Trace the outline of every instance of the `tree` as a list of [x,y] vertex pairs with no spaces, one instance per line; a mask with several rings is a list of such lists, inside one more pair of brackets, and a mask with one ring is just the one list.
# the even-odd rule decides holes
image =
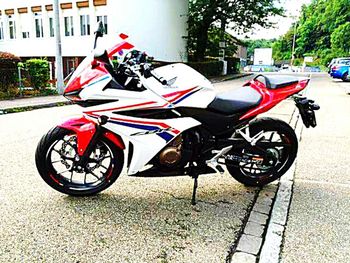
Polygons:
[[350,48],[350,22],[346,22],[346,23],[337,27],[331,35],[331,46],[333,50],[340,51],[338,52],[343,54],[341,55],[349,54]]
[[[297,23],[297,29],[295,55],[300,59],[307,55],[311,55],[318,59],[322,64],[327,65],[332,58],[342,56],[348,56],[350,52],[349,48],[350,38],[350,27],[349,23],[350,19],[350,7],[349,0],[312,0],[311,4],[302,6],[302,9],[299,21]],[[293,30],[292,28],[273,45],[274,51],[274,56],[275,60],[284,59],[291,56],[291,33]]]
[[195,61],[200,61],[204,59],[205,54],[208,43],[208,32],[212,25],[219,24],[223,30],[228,24],[233,30],[244,32],[248,32],[253,26],[258,25],[265,27],[269,27],[273,25],[268,18],[270,16],[283,14],[283,8],[275,7],[275,0],[194,0],[190,0],[189,5],[189,49],[190,53],[193,52]]

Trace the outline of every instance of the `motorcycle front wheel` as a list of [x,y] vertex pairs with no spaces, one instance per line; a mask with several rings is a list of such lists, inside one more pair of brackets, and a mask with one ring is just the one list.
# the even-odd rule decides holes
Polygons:
[[59,127],[55,127],[42,137],[37,147],[35,156],[36,164],[39,174],[47,184],[56,190],[62,193],[75,196],[87,196],[96,194],[104,190],[113,184],[119,176],[122,170],[124,161],[123,151],[115,146],[112,142],[105,138],[100,138],[92,152],[85,167],[78,167],[77,162],[78,157],[77,150],[77,136],[72,131]]
[[228,153],[225,161],[227,169],[233,178],[247,186],[262,186],[276,180],[286,173],[293,163],[296,157],[298,149],[298,140],[294,131],[288,124],[278,119],[270,118],[260,118],[250,123],[249,128],[251,137],[259,133],[262,133],[261,139],[257,142],[256,147],[250,147],[234,148]]

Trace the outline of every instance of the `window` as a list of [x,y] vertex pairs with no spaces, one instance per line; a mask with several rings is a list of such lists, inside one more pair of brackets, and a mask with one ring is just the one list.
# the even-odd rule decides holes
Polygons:
[[65,32],[65,36],[72,36],[74,35],[73,18],[74,17],[70,16],[68,17],[64,17]]
[[22,32],[22,38],[24,39],[29,38],[29,32]]
[[36,14],[35,21],[35,25],[36,37],[38,38],[42,38],[43,36],[43,25],[41,16]]
[[52,17],[50,17],[49,20],[49,31],[50,37],[54,37],[54,21]]
[[107,34],[108,33],[107,20],[107,16],[105,15],[103,16],[97,16],[97,22],[102,21],[104,25],[105,32],[103,33]]
[[14,22],[13,18],[9,17],[8,25],[9,27],[9,35],[10,39],[15,39],[16,37],[16,29],[15,20]]
[[80,24],[81,32],[81,36],[90,35],[90,22],[89,15],[81,15],[80,18]]
[[3,23],[0,19],[0,40],[3,40],[4,38],[4,36]]

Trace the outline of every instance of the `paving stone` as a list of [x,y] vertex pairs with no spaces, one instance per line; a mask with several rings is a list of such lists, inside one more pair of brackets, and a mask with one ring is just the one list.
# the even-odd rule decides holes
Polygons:
[[243,234],[240,239],[237,248],[237,250],[243,252],[249,253],[255,255],[257,255],[260,249],[262,242],[262,238],[257,237],[249,235]]
[[292,182],[288,181],[283,181],[285,182],[281,182],[274,205],[271,216],[271,222],[273,222],[281,225],[285,225],[287,220],[288,208],[290,203]]
[[252,211],[248,220],[248,221],[258,223],[264,225],[266,224],[268,217],[267,215],[254,211]]
[[272,202],[272,198],[260,195],[259,195],[256,201],[256,203],[264,204],[267,205],[271,206]]
[[279,261],[279,255],[280,249],[282,242],[282,237],[284,229],[284,227],[280,225],[274,223],[270,223],[268,227],[267,233],[265,239],[260,255],[259,263],[278,263]]
[[276,193],[276,189],[262,189],[259,194],[259,196],[261,195],[263,197],[267,197],[272,199],[274,198]]
[[247,253],[241,252],[236,252],[233,256],[231,262],[232,263],[255,263],[256,261],[256,257],[253,255]]
[[258,237],[262,237],[262,236],[264,232],[265,225],[262,225],[258,223],[248,221],[244,229],[244,233],[250,235],[252,235]]
[[271,207],[270,205],[258,203],[255,203],[253,208],[253,212],[254,211],[268,215],[270,213]]

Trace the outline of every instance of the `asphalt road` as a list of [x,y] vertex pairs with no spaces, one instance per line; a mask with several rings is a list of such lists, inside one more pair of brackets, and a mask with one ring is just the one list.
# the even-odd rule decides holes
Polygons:
[[349,120],[350,108],[350,95],[346,95],[345,88],[350,86],[350,83],[333,80],[325,74],[313,78],[311,87],[307,95],[315,99],[320,104],[321,109],[317,114],[318,126],[314,129],[303,129],[296,169],[294,189],[285,235],[283,251],[281,258],[283,263],[302,262],[308,263],[319,262],[349,262],[350,258],[350,141],[350,124]]
[[[237,182],[226,173],[222,175],[206,175],[199,178],[198,203],[195,207],[190,205],[193,181],[186,177],[157,179],[153,178],[132,178],[123,174],[112,187],[97,196],[88,198],[75,198],[63,195],[53,190],[43,182],[36,170],[34,162],[34,153],[37,144],[43,134],[62,119],[81,112],[79,106],[65,106],[4,115],[0,115],[0,210],[1,214],[0,229],[0,262],[204,262],[225,262],[230,247],[237,239],[241,229],[242,221],[245,217],[256,192],[255,188],[247,188]],[[310,240],[306,238],[300,241],[300,225],[305,226],[304,231],[310,230],[316,238],[319,233],[315,230],[311,231],[312,223],[318,222],[316,211],[323,211],[321,201],[314,213],[307,213],[316,207],[312,202],[326,195],[319,188],[316,197],[307,189],[317,184],[305,184],[305,174],[311,173],[308,169],[310,163],[316,172],[320,161],[328,165],[335,163],[336,152],[327,164],[323,155],[334,147],[331,134],[349,132],[343,114],[334,118],[330,99],[333,89],[330,80],[319,74],[311,81],[312,90],[324,109],[325,101],[329,104],[329,110],[321,111],[320,128],[331,118],[328,128],[309,130],[317,134],[331,138],[329,143],[322,149],[316,137],[305,132],[299,155],[298,172],[304,181],[296,182],[295,195],[307,192],[305,199],[294,198],[288,225],[283,259],[287,262],[301,262],[292,260],[305,247]],[[338,206],[328,207],[329,213],[323,212],[324,215],[340,213],[338,208],[346,209],[349,188],[344,187],[343,193],[337,190],[339,181],[331,181],[333,190],[326,201],[332,203],[332,197],[339,195]],[[282,119],[288,122],[294,109],[294,103],[288,99],[267,114]],[[248,78],[214,84],[219,91],[240,87]],[[344,146],[334,149],[342,153],[346,153],[346,140]],[[324,178],[342,178],[340,173],[330,177],[325,173]],[[296,242],[301,242],[300,251],[294,249]],[[300,222],[298,213],[303,213],[305,222]],[[345,126],[335,127],[342,118]],[[347,171],[344,164],[336,171]],[[320,84],[323,88],[320,94],[317,88]],[[341,98],[340,90],[337,90],[336,97]],[[345,142],[342,134],[338,143]],[[309,208],[303,202],[311,202]],[[324,171],[329,171],[325,165]],[[341,241],[349,240],[344,237]]]
[[[47,186],[37,173],[34,162],[34,152],[40,137],[63,118],[81,112],[78,106],[66,106],[5,115],[0,116],[0,209],[1,213],[0,228],[0,262],[224,262],[230,247],[236,239],[247,210],[255,195],[255,189],[245,187],[237,182],[228,174],[203,176],[199,178],[198,203],[195,207],[190,205],[193,181],[186,177],[158,179],[132,178],[123,174],[112,187],[97,196],[88,198],[74,198],[58,193]],[[242,79],[221,84],[220,89],[240,86]]]

